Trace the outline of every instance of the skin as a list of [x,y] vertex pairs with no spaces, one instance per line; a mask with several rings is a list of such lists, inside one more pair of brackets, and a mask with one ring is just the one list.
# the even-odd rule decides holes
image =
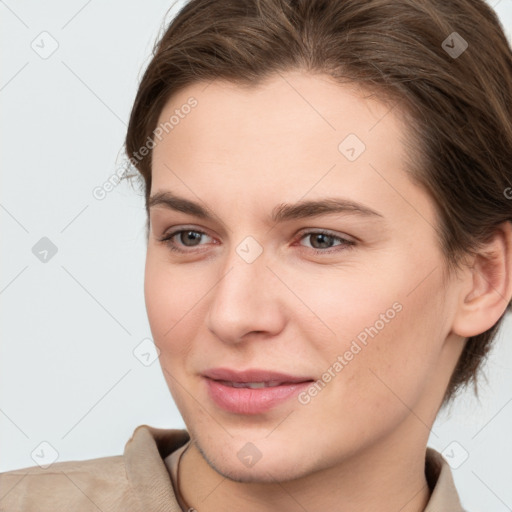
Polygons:
[[[326,510],[414,512],[424,510],[430,494],[424,475],[425,446],[448,383],[467,336],[486,330],[498,319],[510,295],[510,228],[504,228],[489,247],[494,267],[477,264],[447,278],[443,270],[445,263],[433,226],[437,223],[433,200],[406,175],[404,144],[408,133],[397,108],[393,109],[353,86],[340,86],[325,76],[291,72],[270,79],[257,88],[247,90],[226,82],[194,83],[172,97],[161,112],[162,123],[192,95],[199,105],[154,147],[151,195],[167,191],[199,203],[216,217],[205,219],[157,205],[151,208],[145,275],[145,297],[149,321],[165,378],[193,441],[180,462],[180,489],[187,503],[202,512],[223,510],[264,511]],[[265,413],[253,416],[222,411],[209,397],[200,372],[215,367],[267,369],[319,379],[365,328],[375,324],[397,302],[402,308],[306,406],[294,398]],[[337,196],[360,203],[381,215],[366,216],[345,212],[273,223],[267,220],[275,205]],[[355,133],[367,147],[355,161],[349,161],[337,148],[348,133]],[[256,240],[264,251],[250,264],[240,257],[235,248],[249,235]],[[206,233],[187,245],[187,237],[173,236],[174,245],[185,252],[175,252],[159,239],[179,228]],[[261,459],[250,468],[241,463],[236,453],[249,441],[261,452]],[[310,232],[322,229],[356,243],[349,246],[329,237],[323,247]]]

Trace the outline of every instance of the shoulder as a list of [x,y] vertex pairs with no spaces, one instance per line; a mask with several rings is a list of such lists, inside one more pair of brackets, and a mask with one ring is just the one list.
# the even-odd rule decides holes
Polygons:
[[77,461],[67,461],[57,462],[47,467],[34,466],[0,473],[0,512],[67,512],[71,510],[75,512],[128,512],[156,510],[180,511],[169,474],[163,459],[185,444],[190,438],[188,431],[181,429],[163,429],[145,425],[139,425],[125,445],[124,453],[120,455]]
[[38,466],[24,468],[0,473],[0,512],[31,511],[62,511],[71,509],[77,511],[99,511],[132,510],[137,509],[136,500],[127,478],[123,456],[122,455],[79,461],[67,461],[55,463],[45,469]]

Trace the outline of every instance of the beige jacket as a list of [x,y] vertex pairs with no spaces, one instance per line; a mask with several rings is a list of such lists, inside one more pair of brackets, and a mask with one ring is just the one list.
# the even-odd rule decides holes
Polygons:
[[[187,430],[160,429],[145,425],[139,425],[126,445],[123,455],[78,461],[57,462],[45,469],[37,466],[0,473],[0,512],[158,512],[182,512],[176,498],[168,468],[174,473],[178,456],[190,439]],[[439,453],[427,447],[426,470],[427,479],[434,490],[425,512],[463,512],[449,466]]]

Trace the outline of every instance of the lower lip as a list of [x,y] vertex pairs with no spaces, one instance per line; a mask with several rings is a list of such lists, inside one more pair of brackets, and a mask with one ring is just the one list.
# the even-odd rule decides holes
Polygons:
[[241,414],[259,414],[267,411],[273,408],[296,395],[302,390],[311,385],[311,381],[261,388],[236,388],[205,377],[209,395],[216,404],[221,408],[230,412]]

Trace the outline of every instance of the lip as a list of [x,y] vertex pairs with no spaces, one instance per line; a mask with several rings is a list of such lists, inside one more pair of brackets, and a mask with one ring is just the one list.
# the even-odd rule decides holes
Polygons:
[[[310,385],[314,379],[309,376],[297,376],[268,370],[250,369],[243,371],[237,371],[226,368],[213,368],[202,373],[210,397],[219,407],[230,412],[240,414],[261,414],[279,405],[288,400]],[[260,382],[281,382],[277,386],[258,388],[243,388],[229,386],[227,382],[237,383]]]
[[295,383],[313,380],[313,377],[309,376],[296,376],[284,373],[261,369],[250,369],[242,371],[238,371],[227,368],[212,368],[203,372],[203,376],[215,380],[244,383],[251,382],[262,382],[277,381],[285,383]]

